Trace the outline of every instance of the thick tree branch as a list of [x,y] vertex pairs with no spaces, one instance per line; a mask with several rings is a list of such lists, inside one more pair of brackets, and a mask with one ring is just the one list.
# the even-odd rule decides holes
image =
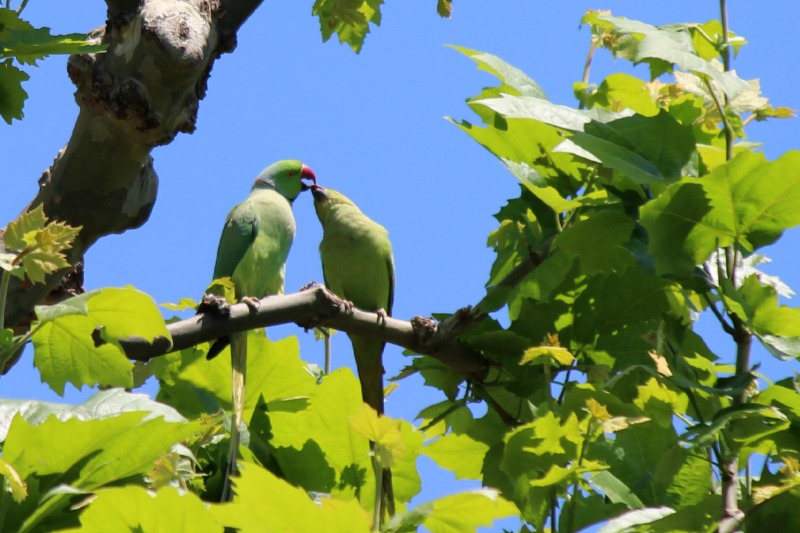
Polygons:
[[354,309],[352,313],[346,312],[342,300],[322,286],[316,286],[310,289],[288,295],[270,296],[260,300],[258,311],[253,311],[244,303],[232,305],[228,316],[220,316],[207,312],[167,326],[172,338],[172,344],[166,339],[157,339],[153,344],[140,339],[128,339],[121,342],[127,356],[133,360],[145,361],[167,353],[187,348],[235,332],[287,323],[295,323],[308,328],[316,326],[328,327],[349,333],[375,337],[415,352],[433,357],[467,377],[479,381],[485,379],[490,363],[474,350],[450,337],[448,333],[441,331],[433,320],[416,317],[409,322],[389,317],[380,320],[378,314]]
[[[170,143],[179,132],[194,132],[200,100],[205,96],[207,78],[216,58],[235,47],[237,29],[260,4],[260,0],[190,0],[178,2],[171,0],[107,0],[108,18],[106,25],[90,33],[90,39],[108,45],[105,53],[71,56],[67,72],[77,88],[75,96],[80,112],[67,146],[58,153],[52,166],[39,179],[40,191],[25,210],[42,203],[48,218],[83,227],[68,259],[71,264],[77,264],[91,245],[102,237],[141,226],[148,219],[157,196],[158,180],[150,153],[154,147]],[[25,326],[32,309],[46,297],[66,272],[59,272],[49,277],[45,284],[13,284],[8,295],[6,324]]]

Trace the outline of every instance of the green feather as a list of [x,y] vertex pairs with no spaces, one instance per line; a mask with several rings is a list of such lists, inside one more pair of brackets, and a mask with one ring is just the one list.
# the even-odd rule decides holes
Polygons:
[[[317,187],[312,189],[316,212],[323,228],[323,238],[320,245],[320,251],[326,287],[340,297],[351,302],[355,307],[367,311],[382,310],[391,315],[394,297],[395,275],[392,247],[386,229],[366,216],[351,200],[334,190]],[[372,338],[348,334],[352,344],[364,401],[380,414],[384,413],[384,399],[382,354],[386,343]],[[384,478],[385,497],[389,512],[393,514],[394,508],[390,473],[387,469],[383,473],[375,472]]]
[[[285,264],[295,236],[295,222],[291,208],[293,200],[306,188],[301,179],[315,179],[313,173],[298,160],[285,160],[271,165],[259,174],[247,199],[233,208],[228,215],[220,238],[213,278],[230,277],[234,285],[237,299],[251,299],[282,293],[284,288]],[[230,477],[237,472],[236,465],[239,446],[239,426],[243,421],[247,353],[246,332],[231,335],[232,397],[233,415],[231,425],[231,440],[228,465],[222,496],[223,502],[231,499]]]

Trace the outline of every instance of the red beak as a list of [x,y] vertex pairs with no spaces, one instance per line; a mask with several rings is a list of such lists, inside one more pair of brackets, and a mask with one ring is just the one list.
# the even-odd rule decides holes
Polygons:
[[[316,176],[312,169],[304,164],[303,163],[301,170],[301,181],[304,179],[310,180],[316,187]],[[308,185],[304,184],[304,190],[310,188]]]

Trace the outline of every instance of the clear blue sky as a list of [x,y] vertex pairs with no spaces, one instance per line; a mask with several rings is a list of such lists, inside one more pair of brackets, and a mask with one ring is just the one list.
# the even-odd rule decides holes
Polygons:
[[[491,215],[518,192],[515,180],[496,159],[442,117],[475,119],[463,101],[496,81],[478,70],[472,61],[442,44],[455,44],[495,54],[534,77],[554,102],[573,106],[572,83],[579,80],[589,41],[588,29],[578,27],[586,7],[611,9],[614,14],[655,24],[704,21],[717,17],[718,2],[680,0],[665,2],[608,0],[604,3],[455,0],[453,20],[441,20],[435,13],[436,0],[386,0],[381,28],[374,28],[359,56],[334,41],[322,44],[317,20],[310,15],[312,0],[267,0],[240,31],[237,50],[215,63],[206,99],[201,103],[197,131],[153,152],[161,188],[151,219],[143,228],[99,241],[86,257],[86,288],[132,285],[163,303],[200,295],[210,278],[221,226],[229,209],[247,195],[253,177],[266,165],[280,158],[300,158],[315,170],[321,183],[343,191],[390,231],[395,251],[397,282],[394,315],[399,318],[451,311],[480,299],[493,257],[485,238],[496,225]],[[25,119],[10,127],[0,123],[4,165],[0,173],[0,226],[16,216],[36,192],[36,181],[69,137],[77,112],[63,57],[53,57],[28,70],[33,78],[24,85],[30,96],[25,108]],[[800,6],[795,0],[769,0],[762,2],[729,2],[731,29],[749,40],[733,65],[744,79],[761,78],[763,92],[774,104],[800,109],[800,52],[794,39]],[[317,249],[321,233],[309,196],[296,201],[298,232],[288,265],[286,287],[290,293],[312,280],[322,281]],[[83,32],[105,23],[105,3],[96,0],[73,3],[32,0],[23,14],[36,25],[51,26],[56,33]],[[62,400],[40,385],[29,351],[9,376],[0,379],[0,397]],[[764,142],[766,155],[772,159],[800,144],[800,124],[796,119],[751,125],[750,140]],[[422,392],[420,380],[405,380],[388,400],[387,415],[413,419],[420,409],[438,400],[437,391]],[[776,262],[766,270],[800,290],[800,276],[796,264],[799,241],[797,231],[789,233],[767,252]],[[323,348],[295,326],[270,329],[271,338],[298,334],[304,359],[321,364]],[[456,490],[447,474],[431,476],[423,470],[423,499]],[[593,66],[592,82],[627,65],[600,51]],[[795,361],[779,367],[759,351],[765,374],[780,378],[800,369]],[[385,353],[387,376],[393,376],[406,362],[399,349],[390,346]],[[335,365],[352,364],[345,336],[335,336]],[[721,337],[715,347],[721,357],[734,352]],[[75,402],[86,396],[69,389],[66,401]],[[427,458],[419,466],[431,469]],[[646,78],[645,68],[634,71]]]

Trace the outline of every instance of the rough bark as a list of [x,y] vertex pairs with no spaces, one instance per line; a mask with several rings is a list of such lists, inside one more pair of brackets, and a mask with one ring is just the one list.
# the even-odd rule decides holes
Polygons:
[[[77,264],[91,245],[104,236],[139,227],[147,221],[157,197],[158,179],[150,153],[153,147],[170,143],[179,132],[194,132],[200,100],[205,96],[207,79],[215,60],[222,54],[234,50],[238,28],[260,4],[262,0],[107,0],[108,16],[106,25],[90,33],[91,40],[108,45],[105,53],[72,56],[68,63],[68,73],[76,87],[75,100],[81,109],[69,141],[39,180],[40,190],[24,211],[42,204],[49,219],[63,221],[83,228],[68,258],[71,264]],[[5,324],[24,329],[34,306],[43,301],[66,272],[57,272],[43,284],[14,283],[9,292]]]

